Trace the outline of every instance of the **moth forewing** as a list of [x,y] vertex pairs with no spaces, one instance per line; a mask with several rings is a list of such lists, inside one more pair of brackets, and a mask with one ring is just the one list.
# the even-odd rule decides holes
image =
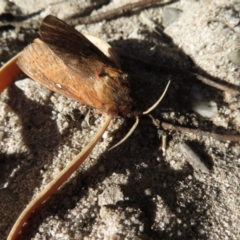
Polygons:
[[34,80],[54,91],[84,103],[97,109],[101,112],[111,115],[129,115],[132,111],[133,101],[130,95],[130,85],[128,77],[108,58],[93,44],[84,36],[73,28],[62,21],[52,16],[47,16],[43,21],[40,27],[40,33],[44,40],[37,39],[25,49],[19,57],[18,62],[19,67],[29,76]]

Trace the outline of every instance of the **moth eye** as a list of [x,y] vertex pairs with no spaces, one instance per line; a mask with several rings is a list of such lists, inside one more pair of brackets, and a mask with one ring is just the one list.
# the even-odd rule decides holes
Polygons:
[[101,78],[105,78],[109,75],[107,74],[108,73],[102,72],[97,75]]
[[95,73],[96,80],[97,78],[98,80],[101,79],[105,79],[108,75],[106,73],[102,72],[100,73]]

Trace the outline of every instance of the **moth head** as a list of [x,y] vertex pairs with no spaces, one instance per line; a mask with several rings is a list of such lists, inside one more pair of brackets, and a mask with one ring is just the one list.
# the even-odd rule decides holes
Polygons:
[[109,66],[105,66],[102,70],[95,75],[96,79],[95,84],[96,91],[103,104],[105,108],[104,112],[111,115],[116,116],[126,116],[131,113],[134,103],[133,99],[131,96],[131,87],[128,75],[124,73],[119,69]]

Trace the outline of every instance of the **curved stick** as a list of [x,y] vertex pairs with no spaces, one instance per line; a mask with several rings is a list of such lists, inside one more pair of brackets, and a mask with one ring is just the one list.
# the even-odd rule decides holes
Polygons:
[[107,117],[104,123],[100,129],[95,136],[87,146],[76,156],[73,159],[41,192],[30,202],[20,215],[12,228],[8,236],[7,240],[14,240],[17,238],[18,234],[22,227],[33,211],[37,208],[46,200],[53,194],[57,191],[57,190],[75,171],[86,159],[90,154],[95,146],[98,142],[108,126],[112,118],[111,116],[107,116]]
[[15,56],[11,59],[5,64],[0,68],[0,93],[9,85],[13,82],[18,75],[22,72],[21,70],[16,63],[17,60],[19,55],[21,54],[21,52]]

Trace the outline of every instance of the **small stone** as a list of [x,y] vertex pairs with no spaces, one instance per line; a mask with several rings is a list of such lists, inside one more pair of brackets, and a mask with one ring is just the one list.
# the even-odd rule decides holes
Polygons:
[[196,103],[195,103],[193,107],[193,111],[194,111],[200,115],[201,116],[207,118],[211,118],[217,115],[218,112],[217,103],[213,101],[206,102],[208,101],[201,101]]
[[149,188],[147,190],[146,188],[144,192],[146,196],[151,196],[151,189]]
[[229,60],[233,63],[239,66],[240,66],[240,51],[238,50],[234,50],[236,51],[231,51],[228,55]]
[[164,7],[163,10],[162,19],[163,25],[165,28],[172,24],[173,23],[177,21],[182,13],[182,10],[176,8]]
[[0,132],[0,140],[1,142],[4,136],[4,132]]
[[235,32],[240,33],[240,26],[237,26],[234,28]]
[[88,211],[88,210],[89,209],[85,208],[84,209],[83,208],[81,212],[84,216]]
[[89,127],[86,121],[84,119],[81,123],[81,127],[87,129],[85,128],[89,128]]
[[109,132],[107,131],[105,131],[102,136],[103,139],[107,139],[109,136]]
[[4,103],[0,103],[0,120],[5,118],[10,111],[10,107],[6,104]]
[[139,226],[139,231],[142,232],[144,231],[144,226],[142,225]]
[[63,128],[65,129],[69,127],[69,123],[65,121],[63,124]]
[[0,14],[4,13],[4,10],[5,12],[8,4],[8,1],[6,0],[1,0],[0,3]]
[[118,203],[116,202],[122,201],[124,200],[124,196],[122,191],[119,185],[116,185],[114,184],[106,188],[103,192],[103,193],[98,196],[98,204],[99,206],[110,205],[114,205]]
[[229,22],[229,24],[233,27],[237,26],[239,24],[240,20],[240,19],[236,17],[232,17]]

